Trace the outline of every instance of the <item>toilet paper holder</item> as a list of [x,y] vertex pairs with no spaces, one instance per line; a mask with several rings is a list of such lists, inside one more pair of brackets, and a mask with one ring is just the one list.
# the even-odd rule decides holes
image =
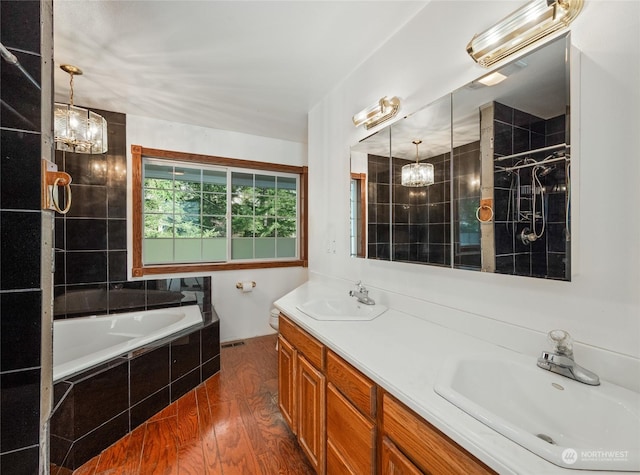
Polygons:
[[[235,286],[236,286],[237,289],[242,289],[243,287],[243,282],[237,282]],[[256,287],[256,283],[255,281],[251,281],[252,287],[254,288]]]

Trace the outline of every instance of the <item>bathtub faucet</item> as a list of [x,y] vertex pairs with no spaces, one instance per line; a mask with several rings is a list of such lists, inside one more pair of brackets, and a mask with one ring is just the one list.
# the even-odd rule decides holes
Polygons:
[[368,295],[368,290],[362,284],[360,280],[356,284],[356,290],[352,290],[349,292],[349,296],[356,297],[358,301],[364,304],[369,305],[375,305],[375,301],[370,297]]

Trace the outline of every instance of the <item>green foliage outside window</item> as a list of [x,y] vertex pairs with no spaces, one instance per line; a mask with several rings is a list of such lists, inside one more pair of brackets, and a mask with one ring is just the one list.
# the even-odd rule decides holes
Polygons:
[[[296,257],[295,244],[297,240],[297,181],[296,177],[234,172],[165,165],[149,162],[144,164],[144,263],[181,262],[195,262],[227,260],[227,212],[230,211],[231,259],[240,259]],[[227,191],[227,173],[231,173],[231,187]]]

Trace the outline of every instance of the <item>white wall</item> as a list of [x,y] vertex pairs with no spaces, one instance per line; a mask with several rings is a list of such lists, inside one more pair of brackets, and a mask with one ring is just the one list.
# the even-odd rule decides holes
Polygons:
[[[588,1],[571,28],[573,45],[581,51],[579,69],[573,71],[572,114],[573,241],[572,245],[574,274],[571,283],[407,264],[349,258],[349,147],[371,132],[353,128],[350,116],[387,94],[402,97],[402,115],[410,113],[486,72],[470,59],[464,49],[470,38],[521,5],[522,1],[477,1],[432,1],[417,16],[310,111],[309,122],[310,214],[310,274],[354,281],[360,279],[373,288],[460,309],[511,327],[545,333],[554,328],[567,329],[577,341],[637,359],[640,355],[640,247],[635,240],[640,234],[640,91],[640,1]],[[336,239],[336,252],[327,252],[327,243]],[[637,380],[637,373],[626,376]]]
[[[131,144],[145,147],[275,163],[298,166],[307,165],[307,153],[305,144],[232,132],[187,125],[132,115],[127,115],[127,153],[128,169],[131,170]],[[212,279],[212,297],[214,306],[220,318],[221,341],[230,341],[268,334],[274,332],[268,324],[269,314],[273,302],[307,280],[307,268],[290,268],[263,269],[236,271],[222,271],[198,275],[210,275]],[[128,177],[128,248],[132,249],[131,189],[131,173]],[[235,287],[237,281],[254,280],[257,285],[252,293],[243,293]],[[128,257],[129,280],[131,278],[132,256],[129,252]],[[148,278],[164,278],[155,275]]]

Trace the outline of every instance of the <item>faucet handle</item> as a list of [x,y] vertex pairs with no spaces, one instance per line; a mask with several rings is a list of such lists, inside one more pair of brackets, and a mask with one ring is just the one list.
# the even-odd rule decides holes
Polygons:
[[548,337],[549,341],[554,345],[556,351],[559,355],[563,355],[573,359],[572,339],[569,333],[563,330],[557,329],[549,332]]

